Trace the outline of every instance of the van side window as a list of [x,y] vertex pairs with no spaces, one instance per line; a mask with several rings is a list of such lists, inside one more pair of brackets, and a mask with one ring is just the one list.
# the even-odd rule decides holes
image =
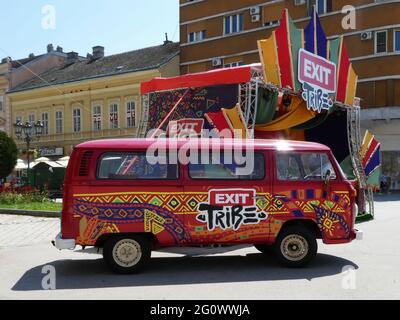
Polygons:
[[277,159],[277,163],[278,179],[281,180],[302,180],[301,168],[301,164],[299,161],[299,157],[295,154],[278,154]]
[[323,181],[329,171],[331,174],[331,179],[336,179],[336,173],[327,155],[323,153],[277,153],[277,169],[278,179],[290,181],[298,180],[303,181]]
[[175,180],[179,178],[178,167],[177,165],[163,164],[150,164],[147,160],[146,153],[142,152],[130,153],[122,152],[104,153],[98,161],[97,177],[98,179],[121,180],[154,180],[158,179]]
[[[221,161],[218,156],[213,158],[211,154],[210,155],[208,163],[194,164],[191,163],[188,165],[189,175],[192,179],[217,180],[263,180],[265,176],[265,161],[263,153],[255,153],[253,159],[249,158],[249,163],[243,165],[239,165],[230,161]],[[239,168],[243,169],[246,167],[250,174],[238,175],[236,173],[236,169]]]

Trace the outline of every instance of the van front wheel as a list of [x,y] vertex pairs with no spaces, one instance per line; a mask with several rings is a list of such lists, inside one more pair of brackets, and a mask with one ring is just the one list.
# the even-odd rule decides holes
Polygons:
[[105,242],[103,250],[103,258],[110,269],[115,272],[121,274],[131,274],[139,271],[149,262],[151,255],[151,248],[148,240],[140,236],[116,236],[109,239]]
[[304,267],[316,256],[318,247],[316,237],[314,233],[308,229],[302,226],[289,226],[282,231],[278,237],[274,247],[274,249],[281,263],[286,266],[295,268]]

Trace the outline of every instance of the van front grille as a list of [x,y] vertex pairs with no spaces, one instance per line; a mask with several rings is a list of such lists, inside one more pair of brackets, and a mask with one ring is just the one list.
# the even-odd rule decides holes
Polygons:
[[91,158],[93,154],[93,151],[85,151],[81,158],[79,170],[79,176],[83,177],[84,176],[88,176],[89,172],[89,167]]

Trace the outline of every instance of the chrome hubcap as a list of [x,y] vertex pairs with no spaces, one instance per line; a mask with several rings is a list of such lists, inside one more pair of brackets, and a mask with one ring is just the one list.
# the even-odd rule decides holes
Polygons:
[[303,259],[307,256],[309,249],[308,243],[304,237],[297,235],[290,235],[286,237],[282,241],[281,245],[281,249],[280,247],[282,253],[285,258],[291,261],[299,261]]
[[123,267],[131,267],[135,265],[140,261],[142,254],[140,246],[138,242],[132,239],[123,239],[118,242],[114,247],[113,252],[113,258],[117,264]]

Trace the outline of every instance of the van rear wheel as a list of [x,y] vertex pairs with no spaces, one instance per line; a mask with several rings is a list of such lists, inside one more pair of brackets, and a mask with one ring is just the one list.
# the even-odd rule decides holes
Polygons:
[[316,236],[311,230],[302,226],[289,226],[280,233],[274,246],[274,250],[281,263],[285,266],[293,268],[297,268],[304,267],[316,256],[318,248]]
[[103,257],[107,265],[113,271],[120,274],[130,274],[135,273],[143,269],[145,265],[149,262],[151,255],[151,249],[150,242],[143,237],[135,235],[130,236],[116,236],[109,239],[105,242],[103,250]]

